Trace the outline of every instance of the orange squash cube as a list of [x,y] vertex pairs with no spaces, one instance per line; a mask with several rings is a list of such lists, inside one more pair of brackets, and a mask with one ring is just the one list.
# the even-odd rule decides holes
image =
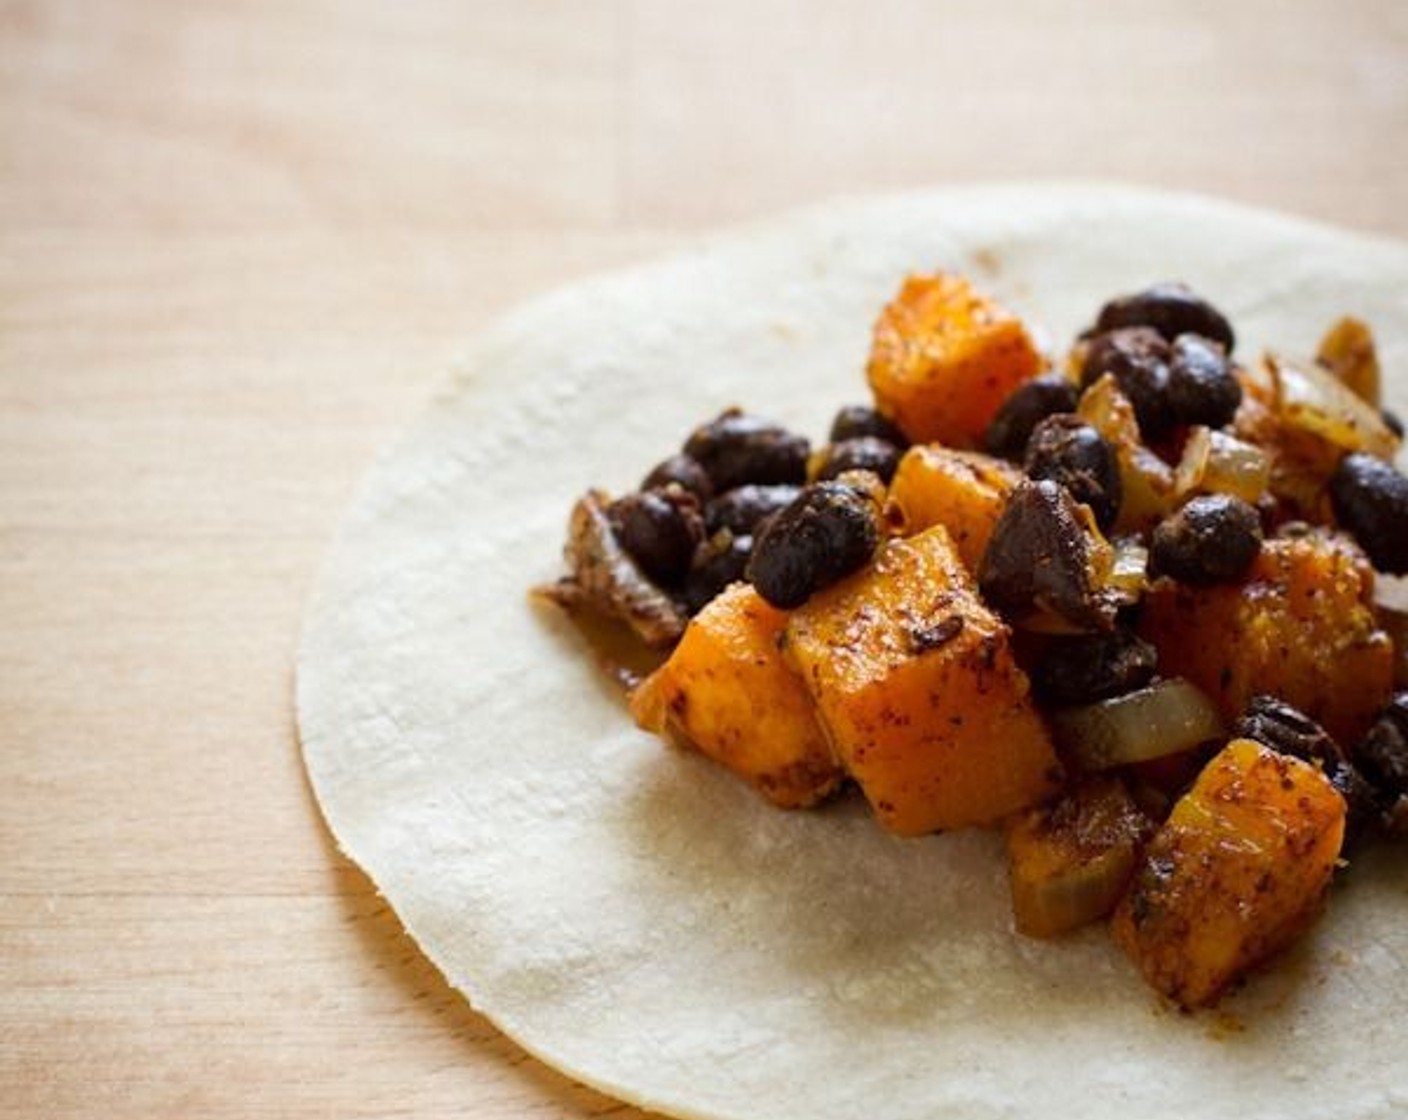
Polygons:
[[777,644],[787,616],[762,600],[750,585],[735,584],[717,597],[691,621],[669,659],[637,688],[631,699],[632,714],[643,729],[686,743],[745,779],[774,804],[790,809],[817,803],[838,788],[844,776],[817,721],[807,689],[780,652]]
[[947,528],[963,563],[970,573],[975,573],[1010,491],[1023,476],[1018,469],[1005,461],[977,452],[953,450],[935,445],[912,446],[902,458],[888,491],[887,518],[900,535],[912,535],[938,524]]
[[1316,918],[1341,847],[1346,811],[1344,800],[1318,768],[1242,738],[1232,742],[1213,758],[1148,846],[1129,889],[1116,910],[1112,926],[1115,939],[1140,968],[1147,981],[1164,995],[1189,1009],[1214,1003],[1233,980],[1297,939]]
[[945,528],[938,525],[915,536],[888,541],[868,567],[816,595],[793,613],[786,629],[786,654],[800,671],[842,766],[859,784],[884,827],[903,836],[990,823],[1052,794],[1061,773],[1046,727],[1032,705],[1027,678],[1014,661],[1005,625],[984,605]]
[[1394,653],[1391,638],[1377,626],[1373,609],[1373,572],[1358,546],[1341,534],[1319,530],[1267,540],[1242,583],[1195,587],[1161,579],[1146,596],[1138,630],[1157,647],[1160,673],[1188,678],[1212,698],[1228,721],[1234,720],[1256,693],[1273,693],[1317,720],[1342,743],[1356,743],[1388,700],[1393,689]]
[[910,275],[895,298],[883,310],[875,326],[867,374],[878,410],[896,423],[912,443],[937,442],[961,448],[977,448],[989,423],[1013,388],[1040,373],[1045,363],[1028,331],[1016,316],[976,291],[959,275]]

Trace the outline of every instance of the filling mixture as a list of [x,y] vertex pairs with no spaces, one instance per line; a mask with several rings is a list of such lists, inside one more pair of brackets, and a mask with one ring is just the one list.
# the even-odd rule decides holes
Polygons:
[[1392,465],[1404,430],[1380,405],[1379,368],[1371,330],[1352,318],[1333,325],[1312,362],[1271,355],[1243,365],[1228,318],[1183,285],[1164,284],[1108,302],[1064,357],[1045,358],[1022,321],[956,275],[910,276],[877,320],[867,374],[874,405],[841,408],[824,446],[734,407],[698,428],[629,495],[588,492],[572,510],[566,552],[570,575],[537,593],[569,610],[622,684],[638,725],[718,761],[780,808],[813,807],[850,785],[860,788],[881,826],[905,837],[976,826],[1004,833],[1016,929],[1044,939],[1102,920],[1158,992],[1186,1009],[1212,1005],[1242,975],[1301,936],[1320,911],[1332,879],[1362,845],[1408,830],[1408,609],[1392,576],[1408,573],[1408,479]]

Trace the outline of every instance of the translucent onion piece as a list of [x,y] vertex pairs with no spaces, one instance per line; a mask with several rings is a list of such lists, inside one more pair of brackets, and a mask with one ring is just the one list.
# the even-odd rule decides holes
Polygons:
[[1176,507],[1173,472],[1159,457],[1143,445],[1133,407],[1119,389],[1112,375],[1106,374],[1085,390],[1078,405],[1077,414],[1096,429],[1115,449],[1119,463],[1123,496],[1115,527],[1119,532],[1136,532],[1149,529]]
[[1353,317],[1343,317],[1328,330],[1319,345],[1315,360],[1364,401],[1375,408],[1381,405],[1381,376],[1375,341],[1371,330],[1367,324]]
[[1053,937],[1105,916],[1114,908],[1128,883],[1138,850],[1153,832],[1153,822],[1141,812],[1118,778],[1103,776],[1072,786],[1057,801],[1012,816],[1005,829],[1014,920],[1018,931],[1032,937]]
[[1053,714],[1053,727],[1059,744],[1077,764],[1088,771],[1100,771],[1175,754],[1225,735],[1225,725],[1215,707],[1204,693],[1183,678],[1169,678],[1128,694],[1085,706],[1063,710]]
[[1269,485],[1271,469],[1269,456],[1261,448],[1220,431],[1198,426],[1190,430],[1175,476],[1174,489],[1180,499],[1199,493],[1219,493],[1234,496],[1253,504],[1264,495]]
[[1378,410],[1366,402],[1328,371],[1317,366],[1293,363],[1269,354],[1267,361],[1276,385],[1276,410],[1283,423],[1293,428],[1310,433],[1344,451],[1362,451],[1391,460],[1399,447],[1399,439],[1386,424]]

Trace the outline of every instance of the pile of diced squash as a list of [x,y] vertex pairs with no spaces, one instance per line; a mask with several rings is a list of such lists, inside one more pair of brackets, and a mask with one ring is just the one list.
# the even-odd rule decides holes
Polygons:
[[[1240,738],[1183,766],[1184,785],[1161,820],[1135,801],[1118,774],[1079,774],[1057,748],[1018,657],[1020,638],[981,597],[974,574],[1021,470],[975,449],[1009,392],[1051,366],[1019,319],[955,275],[911,276],[878,319],[868,375],[878,409],[912,440],[887,491],[890,533],[869,564],[788,612],[769,606],[748,583],[737,582],[694,617],[666,662],[634,691],[631,710],[641,726],[697,750],[740,776],[778,807],[810,807],[854,782],[883,827],[905,837],[974,826],[1005,829],[1017,927],[1044,938],[1108,915],[1116,938],[1159,992],[1188,1008],[1212,1003],[1244,971],[1298,936],[1317,914],[1340,852],[1346,803],[1319,768]],[[1198,588],[1159,580],[1146,597],[1140,630],[1159,650],[1160,673],[1186,678],[1207,694],[1229,724],[1253,695],[1269,692],[1288,698],[1339,736],[1359,735],[1392,690],[1393,651],[1368,606],[1373,573],[1353,545],[1330,533],[1267,542],[1250,575],[1238,585]],[[1135,511],[1156,505],[1168,478],[1149,480],[1127,440],[1122,446]],[[1088,401],[1107,425],[1132,424],[1126,404]]]

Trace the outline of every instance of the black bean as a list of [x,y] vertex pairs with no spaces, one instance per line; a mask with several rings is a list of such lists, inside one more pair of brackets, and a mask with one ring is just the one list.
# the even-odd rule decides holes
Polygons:
[[773,606],[786,610],[800,605],[816,592],[866,564],[881,540],[881,513],[871,493],[841,481],[823,481],[806,486],[796,500],[768,521],[756,539],[746,574],[761,596]]
[[1252,697],[1234,725],[1234,732],[1237,737],[1253,739],[1283,754],[1324,765],[1337,764],[1345,759],[1344,751],[1320,724],[1290,704],[1273,695],[1260,694]]
[[677,453],[657,464],[641,483],[640,490],[663,488],[673,483],[692,493],[702,502],[707,502],[713,495],[713,485],[708,474],[696,460],[684,453]]
[[1093,426],[1070,412],[1046,417],[1033,430],[1025,452],[1024,468],[1029,477],[1037,480],[1048,479],[1064,486],[1075,500],[1089,506],[1100,528],[1108,528],[1117,516],[1122,498],[1122,488],[1118,457],[1114,449]]
[[989,425],[984,437],[984,449],[990,454],[1014,461],[1021,461],[1034,427],[1047,416],[1074,411],[1078,404],[1079,390],[1071,380],[1059,374],[1045,374],[1024,383],[1008,396]]
[[1228,320],[1221,312],[1182,283],[1160,283],[1140,292],[1112,300],[1103,307],[1096,321],[1096,332],[1102,332],[1128,327],[1148,327],[1156,329],[1169,343],[1183,333],[1198,334],[1222,345],[1229,355],[1235,348],[1235,336]]
[[1367,777],[1388,796],[1395,798],[1408,795],[1408,691],[1395,694],[1365,737],[1355,748],[1354,758]]
[[1018,627],[1041,620],[1044,615],[1053,614],[1078,630],[1111,630],[1118,605],[1098,593],[1091,566],[1092,539],[1074,500],[1063,486],[1049,480],[1024,480],[1014,488],[992,533],[979,567],[978,580],[984,600]]
[[893,477],[903,452],[891,442],[872,436],[852,437],[830,444],[825,450],[824,457],[816,476],[817,480],[833,479],[850,470],[868,470],[880,477],[887,485]]
[[1162,521],[1154,530],[1150,558],[1154,572],[1189,584],[1204,585],[1235,581],[1244,575],[1258,554],[1263,540],[1260,515],[1254,507],[1240,499],[1226,495],[1216,494],[1195,497],[1175,513]]
[[1353,535],[1378,570],[1395,574],[1408,574],[1408,479],[1390,464],[1367,453],[1357,452],[1344,456],[1330,482],[1331,503],[1337,522]]
[[625,495],[608,506],[607,518],[618,541],[651,581],[664,587],[676,586],[687,574],[696,546],[704,539],[704,526],[694,497],[681,488],[672,486]]
[[1242,388],[1225,353],[1220,345],[1198,335],[1184,333],[1174,341],[1169,368],[1167,395],[1169,408],[1179,423],[1220,428],[1231,422],[1242,400]]
[[1158,332],[1146,327],[1132,327],[1098,335],[1088,343],[1081,382],[1086,387],[1108,373],[1114,377],[1121,391],[1129,400],[1135,411],[1142,435],[1147,439],[1156,439],[1170,430],[1175,422],[1167,398],[1171,351],[1167,342]]
[[1400,439],[1404,438],[1405,434],[1405,429],[1404,422],[1395,412],[1388,408],[1382,408],[1381,413],[1384,424]]
[[1348,813],[1343,848],[1348,849],[1354,846],[1378,824],[1384,808],[1383,798],[1366,776],[1348,758],[1340,746],[1320,724],[1298,709],[1274,696],[1262,694],[1253,697],[1234,725],[1233,733],[1237,737],[1252,739],[1278,752],[1319,766],[1333,786],[1345,799]]
[[1157,649],[1124,627],[1107,634],[1064,636],[1052,639],[1032,671],[1031,681],[1035,694],[1044,702],[1056,705],[1081,705],[1124,694],[1143,687],[1152,679],[1157,663]]
[[810,449],[808,441],[769,420],[746,414],[734,407],[696,430],[685,443],[683,451],[698,461],[711,479],[717,494],[748,483],[763,484],[787,483],[799,485],[806,481],[806,467]]
[[753,546],[753,538],[749,535],[736,535],[726,531],[714,535],[696,552],[693,563],[683,585],[682,596],[687,610],[691,615],[696,614],[731,584],[745,579],[745,571]]
[[909,447],[909,441],[894,423],[874,409],[867,406],[854,405],[841,408],[835,415],[828,438],[834,443],[861,437],[872,437],[883,440],[901,449]]
[[800,487],[793,485],[750,485],[737,487],[717,496],[705,506],[706,527],[710,535],[726,528],[735,534],[751,534],[760,523],[792,502],[800,492]]

